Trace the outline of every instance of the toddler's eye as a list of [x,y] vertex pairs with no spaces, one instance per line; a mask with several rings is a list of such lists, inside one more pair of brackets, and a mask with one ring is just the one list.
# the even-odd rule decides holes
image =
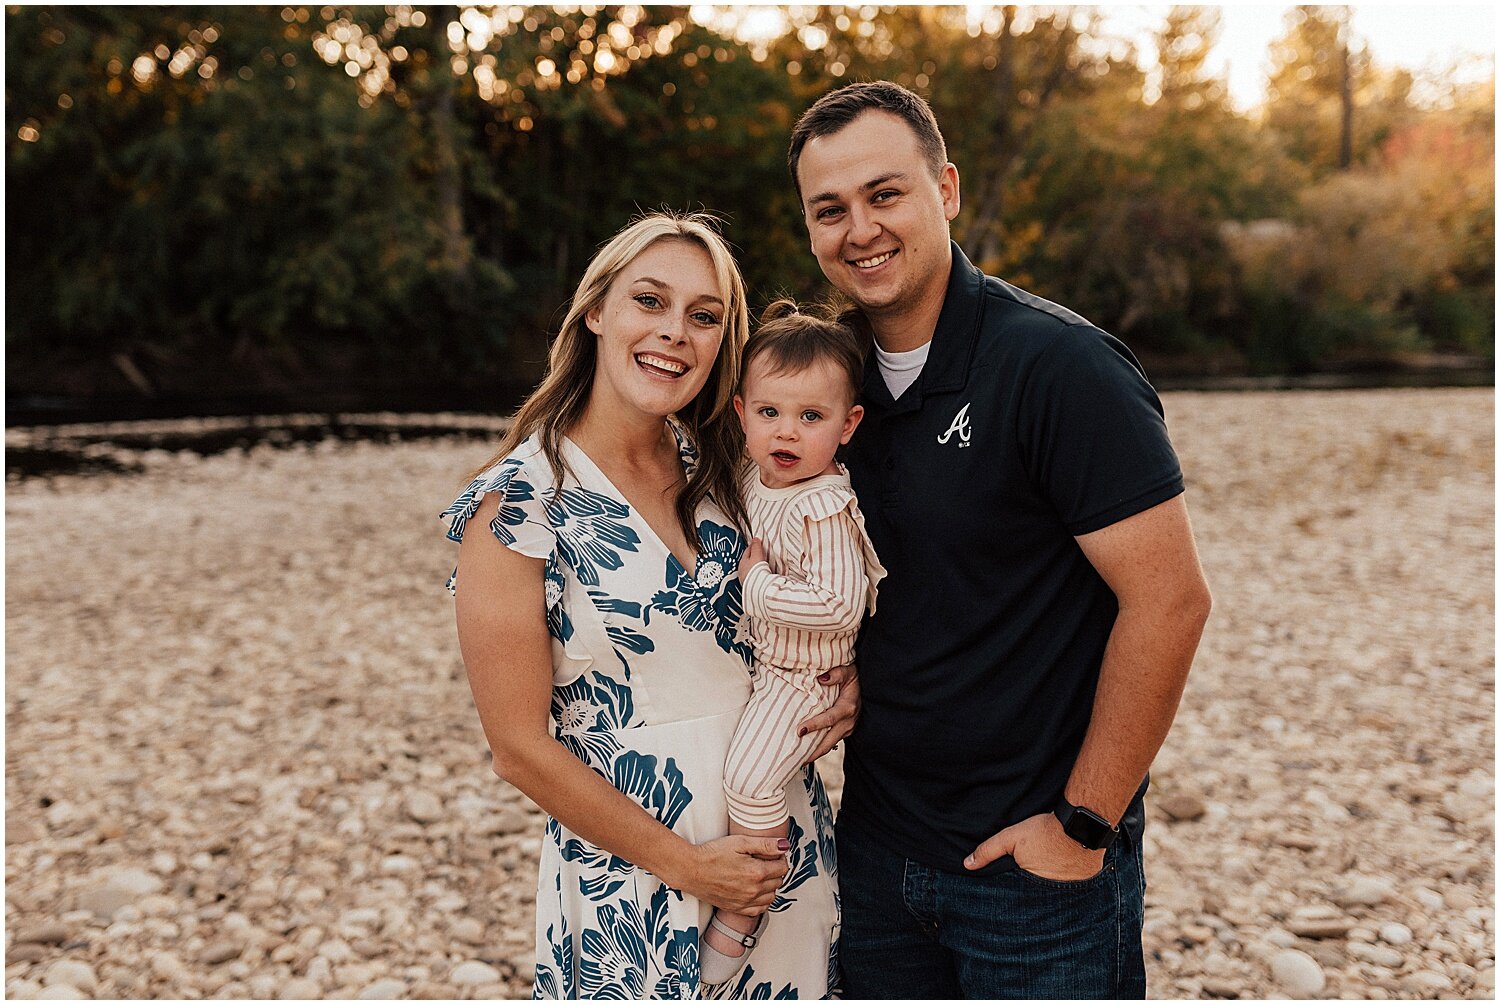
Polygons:
[[764,406],[758,410],[760,415],[769,419],[777,417],[777,411],[774,407],[768,406]]
[[806,422],[814,422],[819,421],[822,417],[820,413],[812,410],[802,412],[802,420]]

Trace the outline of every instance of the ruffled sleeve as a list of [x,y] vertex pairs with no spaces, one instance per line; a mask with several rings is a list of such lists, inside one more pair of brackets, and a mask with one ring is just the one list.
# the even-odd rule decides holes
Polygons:
[[499,511],[488,526],[500,543],[531,558],[547,558],[555,552],[556,534],[548,524],[536,485],[527,471],[526,461],[515,457],[509,457],[473,480],[440,517],[450,518],[447,537],[454,542],[462,542],[469,521],[480,507],[486,496],[496,493],[499,497]]
[[[548,503],[558,495],[545,457],[527,441],[514,453],[473,480],[439,517],[449,519],[447,538],[461,543],[472,519],[488,495],[498,495],[499,509],[487,528],[500,543],[521,554],[544,561],[545,616],[553,643],[554,684],[570,684],[594,663],[597,654],[611,651],[606,631],[595,608],[586,598],[573,596],[579,589],[558,547],[559,539],[553,520],[558,508]],[[458,568],[448,578],[448,591],[456,597]]]
[[846,484],[822,484],[798,497],[791,505],[787,518],[797,521],[807,528],[814,524],[831,519],[841,513],[847,513],[855,530],[864,565],[866,584],[866,614],[875,614],[878,583],[887,576],[887,571],[881,563],[870,539],[854,491]]

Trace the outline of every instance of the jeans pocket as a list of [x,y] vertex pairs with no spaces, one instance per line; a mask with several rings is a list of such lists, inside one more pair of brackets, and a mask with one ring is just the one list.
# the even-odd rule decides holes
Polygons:
[[1045,877],[1028,871],[1014,863],[1014,859],[1007,855],[1014,867],[1007,872],[1032,885],[1056,891],[1081,891],[1091,889],[1105,882],[1116,869],[1119,852],[1119,843],[1117,839],[1106,852],[1100,870],[1092,876],[1076,880],[1062,880]]

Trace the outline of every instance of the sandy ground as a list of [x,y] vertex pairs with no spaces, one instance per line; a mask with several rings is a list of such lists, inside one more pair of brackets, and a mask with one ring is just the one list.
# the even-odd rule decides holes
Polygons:
[[[159,451],[133,455],[145,472],[12,480],[6,496],[6,986],[9,997],[515,997],[529,995],[532,899],[541,819],[525,798],[492,776],[458,656],[444,580],[455,556],[436,517],[486,446],[450,440],[242,450],[208,458]],[[1152,997],[1492,997],[1494,986],[1494,392],[1489,390],[1167,395],[1164,402],[1189,481],[1189,500],[1216,607],[1176,725],[1155,767],[1148,833],[1147,951]]]

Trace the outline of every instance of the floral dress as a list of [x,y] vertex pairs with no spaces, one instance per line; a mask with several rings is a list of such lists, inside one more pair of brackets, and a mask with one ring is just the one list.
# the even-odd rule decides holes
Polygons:
[[[728,834],[722,774],[729,743],[751,691],[749,647],[734,640],[742,611],[738,564],[746,542],[719,508],[709,501],[699,507],[696,569],[688,571],[579,447],[562,441],[569,471],[559,486],[535,440],[531,438],[470,484],[447,511],[450,539],[461,542],[468,522],[488,493],[500,495],[500,509],[488,528],[505,546],[545,562],[545,604],[553,657],[552,726],[558,741],[623,793],[689,842],[700,843]],[[535,999],[825,998],[836,987],[839,916],[832,814],[817,773],[810,766],[788,795],[791,810],[789,868],[759,946],[737,978],[715,989],[699,986],[699,940],[713,908],[548,819],[541,851],[536,911]],[[691,477],[695,453],[674,425],[685,469]]]

